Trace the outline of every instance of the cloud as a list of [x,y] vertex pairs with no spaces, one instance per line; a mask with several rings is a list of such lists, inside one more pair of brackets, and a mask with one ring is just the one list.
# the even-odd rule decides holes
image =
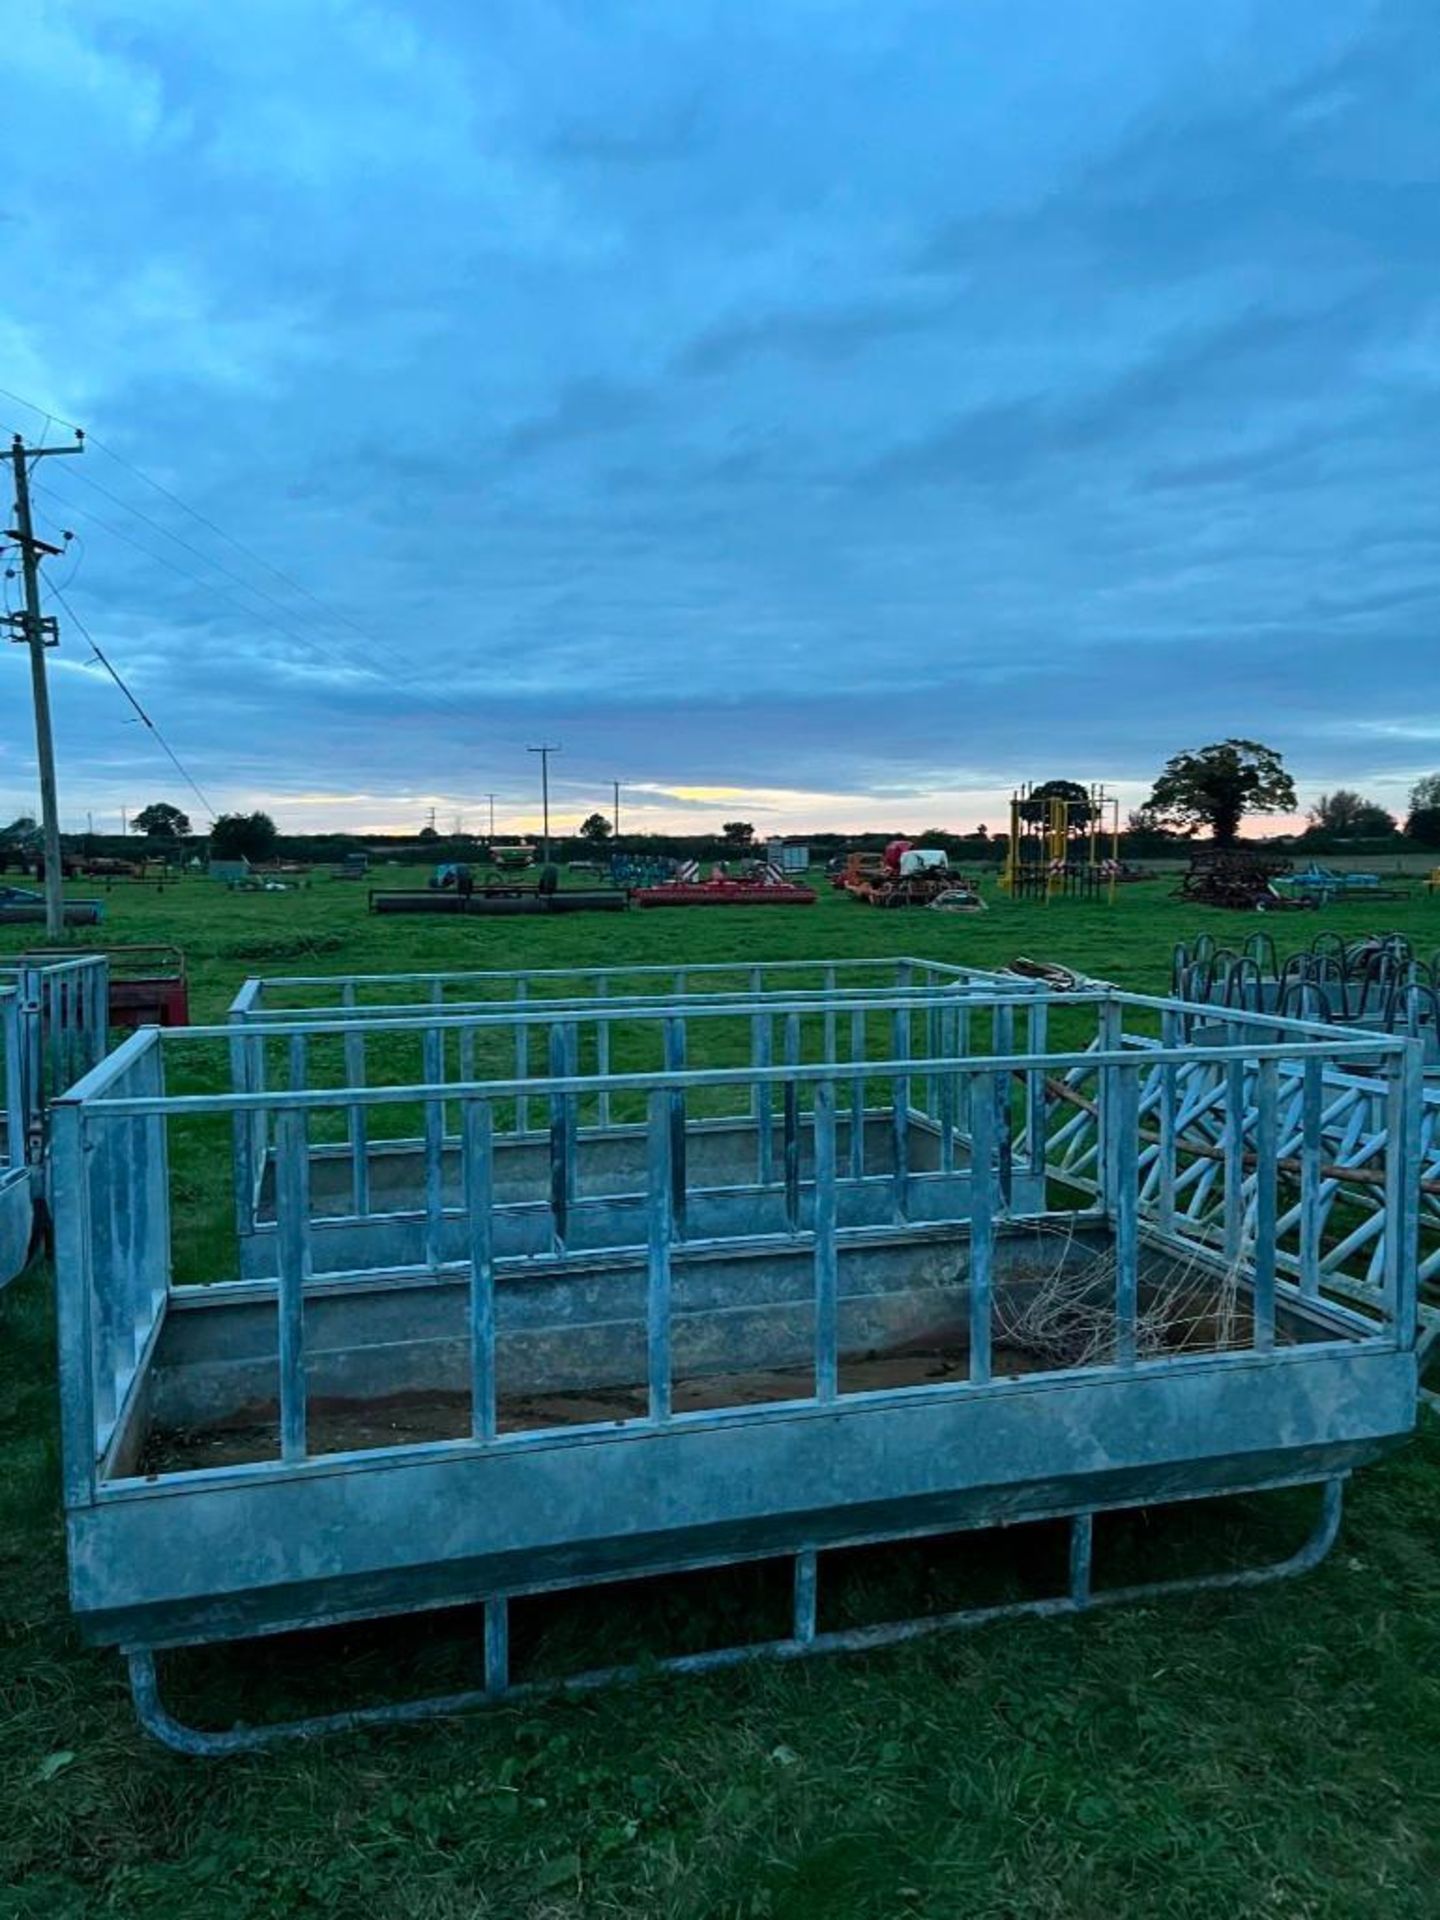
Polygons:
[[[530,740],[563,738],[565,793],[590,812],[619,770],[645,790],[648,821],[749,805],[696,795],[734,789],[781,822],[986,810],[1019,778],[1104,777],[1140,793],[1170,751],[1232,732],[1272,734],[1308,787],[1413,777],[1440,606],[1440,541],[1423,516],[1440,416],[1434,129],[1440,121],[1440,14],[1422,0],[1257,9],[1247,0],[1015,0],[946,10],[918,0],[660,9],[400,7],[395,0],[266,0],[229,12],[166,0],[22,1],[6,43],[12,76],[0,383],[91,429],[90,451],[37,477],[42,527],[80,530],[70,601],[222,804],[273,800],[287,819],[394,818],[436,788],[450,811],[492,787],[518,815],[533,805]],[[163,796],[175,777],[103,680],[56,672],[63,803],[73,810]],[[33,805],[31,749],[22,727],[0,757],[0,812]],[[23,660],[0,648],[3,711],[25,712]],[[0,397],[0,426],[66,431]],[[61,610],[66,662],[86,651]]]
[[639,389],[600,378],[577,378],[567,385],[550,408],[515,427],[505,439],[505,451],[512,457],[524,457],[578,440],[624,431],[643,419],[651,403],[648,395]]

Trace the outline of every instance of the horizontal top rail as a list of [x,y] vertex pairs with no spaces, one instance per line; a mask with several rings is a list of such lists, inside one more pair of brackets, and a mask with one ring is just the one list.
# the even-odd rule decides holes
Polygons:
[[[853,986],[795,988],[784,1000],[773,990],[737,988],[732,992],[558,997],[553,999],[331,1003],[309,1007],[230,1009],[231,1029],[278,1028],[289,1022],[303,1022],[311,1032],[320,1024],[349,1028],[362,1024],[432,1026],[438,1018],[488,1020],[491,1024],[542,1023],[567,1014],[619,1018],[627,1014],[716,1015],[737,1011],[839,1011],[864,1006],[873,1010],[958,1004],[955,988],[971,988],[984,1005],[999,1004],[994,975],[951,981],[942,986],[877,986],[867,991]],[[1022,984],[1016,989],[1025,1005],[1046,996],[1042,983]]]
[[[1366,1063],[1402,1052],[1410,1043],[1408,1036],[1347,1029],[1260,1012],[1212,1007],[1098,986],[1037,993],[1022,982],[959,1001],[950,988],[903,989],[860,996],[761,997],[739,1002],[703,998],[644,1009],[645,1018],[735,1018],[745,1014],[777,1017],[863,1009],[872,1014],[964,1006],[972,1011],[1119,1007],[1160,1015],[1190,1015],[1237,1036],[1225,1042],[1160,1046],[1148,1038],[1123,1037],[1150,1060],[1193,1066],[1199,1061],[1315,1056]],[[318,1037],[367,1031],[365,1018],[341,1019],[307,1018],[302,1011],[283,1021],[180,1028],[142,1028],[70,1087],[66,1099],[91,1103],[151,1045],[167,1053],[190,1052],[210,1041],[232,1046],[246,1038]],[[583,1015],[589,1023],[616,1024],[635,1019],[638,1010],[603,1000],[580,1007],[550,1003],[497,1007],[480,1014],[439,1005],[391,1019],[380,1009],[369,1031],[394,1033],[538,1026]],[[576,1089],[619,1090],[655,1084],[753,1084],[768,1073],[775,1082],[842,1071],[834,1066],[710,1069],[655,1079],[636,1073],[599,1074],[574,1081]],[[1029,1052],[1019,1047],[995,1058],[1008,1068],[1053,1069],[1125,1063],[1134,1053],[1101,1053],[1093,1048],[1069,1053]],[[406,1098],[405,1087],[339,1087],[314,1090],[336,1105],[365,1093],[369,1103]],[[234,1111],[245,1099],[258,1108],[279,1103],[279,1092],[250,1096],[238,1093],[207,1095],[208,1111]],[[853,1071],[934,1070],[935,1055],[905,1060],[842,1063]],[[551,1082],[539,1078],[468,1085],[512,1086],[531,1095],[551,1087]],[[977,1057],[957,1056],[957,1064],[978,1065]],[[423,1099],[425,1082],[412,1095]],[[452,1094],[461,1082],[445,1082]]]
[[996,970],[975,968],[910,955],[864,957],[677,963],[614,963],[601,967],[409,971],[368,974],[357,973],[252,976],[245,981],[238,996],[285,987],[320,987],[346,984],[372,986],[419,982],[480,982],[513,983],[521,981],[659,977],[683,974],[689,976],[834,970],[838,971],[922,969],[952,977],[995,977]]
[[[1374,1057],[1374,1046],[1354,1040],[1323,1049],[1269,1044],[1195,1049],[1154,1047],[1027,1054],[978,1055],[938,1061],[913,1057],[821,1063],[464,1081],[422,1082],[392,1085],[112,1098],[87,1092],[82,1081],[58,1102],[107,1117],[279,1110],[324,1110],[349,1105],[380,1106],[430,1100],[505,1099],[602,1092],[688,1091],[701,1088],[822,1083],[826,1081],[908,1076],[943,1070],[969,1075],[1116,1069],[1137,1072],[1164,1065],[1195,1066],[1229,1062],[1300,1061],[1321,1053],[1333,1058]],[[1386,1036],[1383,1051],[1400,1059],[1416,1044],[1407,1038]]]
[[[1035,983],[992,974],[992,984],[964,1003],[972,1009],[1033,1007],[1064,1008],[1110,1005],[1157,1013],[1195,1016],[1208,1024],[1292,1034],[1326,1047],[1374,1048],[1401,1036],[1373,1034],[1342,1041],[1333,1023],[1306,1020],[1255,1009],[1233,1008],[1128,992],[1109,986],[1035,990]],[[388,1006],[294,1009],[264,1028],[273,1035],[350,1029],[366,1020],[400,1030],[472,1025],[483,1019],[502,1026],[524,1021],[539,1024],[582,1009],[592,1021],[620,1022],[638,1010],[622,1001],[598,1000],[485,1004],[486,1012],[477,1015],[464,1003],[416,1003],[413,1011],[401,1008],[394,1019]],[[945,987],[880,989],[864,996],[818,989],[785,997],[774,995],[703,996],[652,1001],[652,1010],[722,1017],[742,1004],[749,1010],[777,1015],[863,1007],[874,1012],[957,1005],[956,996]],[[221,1026],[160,1029],[162,1044],[172,1049],[206,1039],[234,1040],[246,1028],[232,1020]],[[343,1013],[344,1019],[328,1020],[331,1011]],[[1205,1055],[1221,1051],[1207,1043]]]

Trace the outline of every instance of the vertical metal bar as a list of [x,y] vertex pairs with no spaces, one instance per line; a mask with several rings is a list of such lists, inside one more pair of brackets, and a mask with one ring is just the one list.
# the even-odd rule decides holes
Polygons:
[[951,1175],[955,1170],[956,1080],[954,1066],[956,1035],[956,1010],[953,1003],[947,1003],[940,1010],[938,1057],[932,1061],[933,1075],[936,1082],[936,1107],[939,1130],[939,1150],[940,1172]]
[[[783,1086],[783,1162],[786,1224],[791,1233],[798,1233],[800,1226],[801,1152],[799,1113],[799,1085],[792,1073],[786,1077]],[[791,1068],[798,1066],[800,1055],[800,1028],[798,1015],[792,1012],[784,1018],[784,1064]]]
[[467,1219],[470,1270],[469,1321],[471,1406],[471,1428],[474,1439],[489,1441],[497,1432],[497,1393],[493,1229],[493,1118],[489,1102],[466,1098],[461,1108],[464,1200]]
[[818,1555],[812,1550],[803,1550],[794,1557],[793,1611],[793,1638],[799,1645],[810,1645],[814,1641],[817,1622]]
[[[514,1000],[521,1010],[516,1024],[514,1043],[514,1079],[522,1082],[529,1077],[529,1027],[524,1015],[524,1004],[528,998],[528,984],[523,978],[516,982]],[[529,1129],[529,1097],[522,1093],[517,1098],[515,1110],[515,1127],[518,1134],[525,1134]]]
[[1229,1060],[1225,1069],[1225,1086],[1223,1155],[1224,1175],[1223,1249],[1226,1262],[1233,1266],[1242,1256],[1244,1216],[1245,1069],[1243,1059]]
[[[677,1237],[683,1238],[686,1230],[687,1192],[687,1128],[686,1097],[683,1087],[674,1087],[668,1093],[670,1147],[672,1228]],[[687,1057],[687,1032],[683,1016],[668,1017],[664,1026],[664,1064],[667,1072],[684,1073]]]
[[1077,1607],[1088,1605],[1092,1590],[1093,1558],[1093,1515],[1087,1512],[1073,1515],[1071,1521],[1069,1560],[1070,1597]]
[[1420,1196],[1418,1153],[1423,1107],[1424,1052],[1421,1040],[1407,1040],[1403,1055],[1387,1060],[1386,1115],[1387,1133],[1384,1192],[1386,1241],[1383,1274],[1384,1293],[1397,1345],[1406,1350],[1413,1345],[1416,1335],[1418,1239]]
[[[438,1270],[443,1259],[444,1167],[444,1115],[443,1094],[438,1098],[427,1090],[423,1112],[425,1186],[425,1265],[432,1271]],[[422,1037],[422,1074],[427,1089],[444,1088],[443,1030],[427,1027]]]
[[816,1085],[814,1100],[815,1197],[814,1203],[815,1395],[822,1402],[834,1401],[838,1390],[838,1288],[836,1164],[836,1108],[834,1083],[828,1080]]
[[[1008,1213],[1011,1209],[1013,1197],[1013,1144],[1011,1114],[1011,1077],[1009,1071],[995,1075],[996,1128],[999,1191],[1002,1208]],[[994,1050],[997,1055],[1010,1056],[1014,1051],[1014,1008],[1009,1005],[996,1006],[994,1017]]]
[[97,1458],[93,1305],[94,1269],[91,1218],[91,1169],[87,1146],[87,1127],[83,1107],[62,1101],[53,1105],[51,1117],[52,1167],[57,1190],[67,1195],[66,1204],[55,1212],[55,1277],[64,1497],[67,1510],[88,1504],[94,1499]]
[[[1178,1081],[1175,1063],[1166,1063],[1160,1068],[1158,1129],[1159,1133],[1158,1198],[1157,1225],[1162,1233],[1169,1234],[1174,1232],[1175,1217],[1178,1144],[1176,1130]],[[1161,1046],[1168,1050],[1180,1045],[1179,1019],[1173,1010],[1167,1009],[1162,1016]]]
[[[232,1114],[233,1201],[237,1236],[242,1242],[251,1229],[261,1172],[256,1163],[255,1117],[249,1109],[239,1108]],[[251,1084],[254,1055],[253,1037],[238,1023],[233,1026],[229,1044],[232,1091],[242,1094],[261,1090]],[[10,1146],[13,1157],[16,1143],[12,1140]]]
[[[754,1107],[757,1135],[757,1179],[762,1188],[772,1185],[775,1179],[773,1090],[769,1080],[756,1080]],[[766,1012],[754,1014],[752,1021],[751,1065],[762,1072],[771,1066],[773,1057],[773,1042],[771,1016]]]
[[672,1137],[668,1096],[664,1090],[652,1091],[649,1101],[647,1220],[647,1373],[649,1418],[664,1423],[671,1417],[671,1273],[673,1184],[671,1158]]
[[1043,1179],[1046,1165],[1047,1145],[1047,1121],[1046,1070],[1043,1063],[1048,1047],[1048,1006],[1044,995],[1037,993],[1027,1006],[1027,1051],[1033,1059],[1042,1063],[1031,1068],[1026,1075],[1024,1125],[1030,1172]]
[[939,1053],[939,1010],[932,1002],[924,1009],[924,1037],[925,1059],[932,1069],[923,1076],[922,1109],[932,1120],[938,1117],[939,1088],[933,1065]]
[[308,1116],[303,1108],[284,1108],[277,1118],[278,1341],[281,1456],[286,1463],[307,1457],[307,1419],[304,1344],[304,1292],[311,1272]]
[[995,1098],[991,1072],[972,1074],[968,1086],[971,1165],[970,1279],[969,1290],[970,1381],[981,1384],[991,1380],[994,1233],[995,1213],[994,1144]]
[[1301,1103],[1300,1179],[1300,1286],[1302,1297],[1315,1300],[1319,1293],[1322,1225],[1321,1206],[1321,1164],[1323,1105],[1323,1060],[1311,1052],[1304,1060]]
[[290,1034],[288,1051],[289,1063],[289,1086],[292,1091],[304,1090],[308,1084],[308,1037],[304,1031],[297,1030]]
[[[369,1211],[368,1114],[363,1103],[351,1102],[347,1110],[347,1132],[351,1165],[351,1203],[354,1214],[364,1217]],[[366,1085],[366,1052],[364,1032],[353,1026],[348,1027],[343,1040],[344,1063],[347,1087],[357,1088]],[[348,990],[353,1002],[354,988],[349,985]]]
[[1115,1238],[1116,1268],[1115,1291],[1115,1357],[1119,1366],[1132,1366],[1136,1363],[1139,1280],[1138,1197],[1139,1099],[1137,1069],[1128,1065],[1108,1067],[1104,1072],[1104,1106],[1110,1110],[1113,1168],[1112,1228]]
[[[893,1171],[892,1206],[895,1223],[904,1223],[908,1217],[909,1191],[910,1101],[910,1079],[908,1074],[896,1071],[891,1074],[891,1110]],[[906,1008],[892,1012],[891,1048],[894,1061],[907,1061],[910,1056],[910,1011]]]
[[486,1692],[493,1697],[502,1696],[509,1688],[509,1648],[508,1597],[502,1594],[487,1597],[484,1602],[484,1682]]
[[864,1006],[856,1005],[851,1014],[850,1059],[862,1067],[850,1080],[850,1114],[849,1169],[850,1178],[857,1181],[865,1176],[865,1099],[866,1083],[863,1068],[867,1051],[867,1023]]
[[[1098,1071],[1096,1081],[1098,1153],[1102,1204],[1106,1213],[1113,1219],[1116,1204],[1117,1172],[1115,1152],[1115,1115],[1105,1095],[1105,1072],[1103,1068]],[[1100,1007],[1098,1024],[1100,1048],[1104,1054],[1119,1053],[1123,1038],[1119,1005],[1108,997]]]
[[[549,1100],[548,1150],[549,1154],[549,1188],[553,1247],[557,1255],[564,1252],[568,1234],[569,1204],[573,1186],[570,1127],[567,1122],[567,1094],[551,1093]],[[549,1073],[553,1079],[562,1079],[566,1076],[568,1055],[564,1023],[556,1022],[549,1027],[548,1046]]]
[[[596,1021],[596,1074],[602,1081],[609,1075],[611,1058],[611,1034],[609,1021],[604,1017],[603,1004],[608,997],[608,976],[602,973],[597,981],[596,998],[601,1004],[600,1014]],[[612,1126],[612,1094],[609,1088],[603,1088],[599,1095],[598,1124],[603,1130]]]
[[1277,1177],[1278,1062],[1272,1057],[1258,1062],[1255,1137],[1255,1237],[1253,1267],[1253,1344],[1256,1352],[1272,1352],[1275,1341],[1275,1316]]
[[834,1003],[837,979],[835,966],[831,964],[824,968],[822,978],[826,1004],[823,1022],[823,1056],[825,1064],[834,1064],[836,1058],[837,1024]]

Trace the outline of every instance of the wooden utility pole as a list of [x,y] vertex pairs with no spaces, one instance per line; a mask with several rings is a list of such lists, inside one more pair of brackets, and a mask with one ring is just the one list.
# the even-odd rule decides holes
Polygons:
[[612,783],[614,797],[613,814],[613,829],[614,837],[618,841],[620,833],[620,781],[615,779]]
[[12,638],[29,646],[42,821],[45,871],[46,935],[52,942],[60,937],[64,929],[63,875],[53,743],[45,657],[45,648],[58,644],[58,621],[42,614],[39,581],[40,556],[58,556],[64,550],[40,540],[34,534],[29,491],[30,464],[41,458],[83,452],[83,433],[77,430],[77,445],[48,448],[27,448],[21,436],[15,434],[9,456],[15,476],[15,525],[4,534],[19,550],[25,602],[24,610],[4,616],[5,623],[13,629]]

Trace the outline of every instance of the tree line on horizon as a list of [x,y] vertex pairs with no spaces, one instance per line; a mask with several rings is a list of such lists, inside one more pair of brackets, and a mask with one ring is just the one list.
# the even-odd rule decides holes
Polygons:
[[[1128,815],[1121,848],[1128,857],[1163,857],[1205,834],[1217,845],[1235,844],[1246,818],[1295,813],[1299,805],[1293,781],[1279,752],[1251,739],[1232,738],[1168,759],[1143,806]],[[333,833],[284,835],[267,812],[221,814],[206,833],[195,834],[186,811],[159,800],[135,813],[129,830],[155,852],[205,842],[214,858],[244,858],[255,864],[303,851],[320,858],[362,845],[422,845],[432,852],[485,845],[485,835],[447,836],[428,826],[413,837]],[[1424,775],[1412,786],[1403,830],[1386,807],[1349,788],[1319,794],[1293,844],[1318,852],[1343,849],[1383,851],[1404,839],[1426,848],[1440,848],[1440,778],[1440,772]],[[595,811],[571,834],[551,835],[559,857],[602,853],[614,847],[709,858],[753,851],[759,841],[754,824],[740,820],[723,823],[720,834],[626,834],[616,840],[610,819]],[[1002,859],[1009,833],[981,825],[968,834],[935,828],[907,836],[973,859]],[[1037,820],[1051,800],[1064,800],[1072,820],[1090,821],[1091,792],[1078,781],[1055,779],[1038,784],[1021,804],[1023,817]],[[822,832],[789,835],[824,851],[887,841],[900,828],[857,834]],[[24,814],[0,830],[0,856],[32,850],[40,835],[34,819]],[[119,836],[64,836],[71,847],[88,841],[127,844]]]

